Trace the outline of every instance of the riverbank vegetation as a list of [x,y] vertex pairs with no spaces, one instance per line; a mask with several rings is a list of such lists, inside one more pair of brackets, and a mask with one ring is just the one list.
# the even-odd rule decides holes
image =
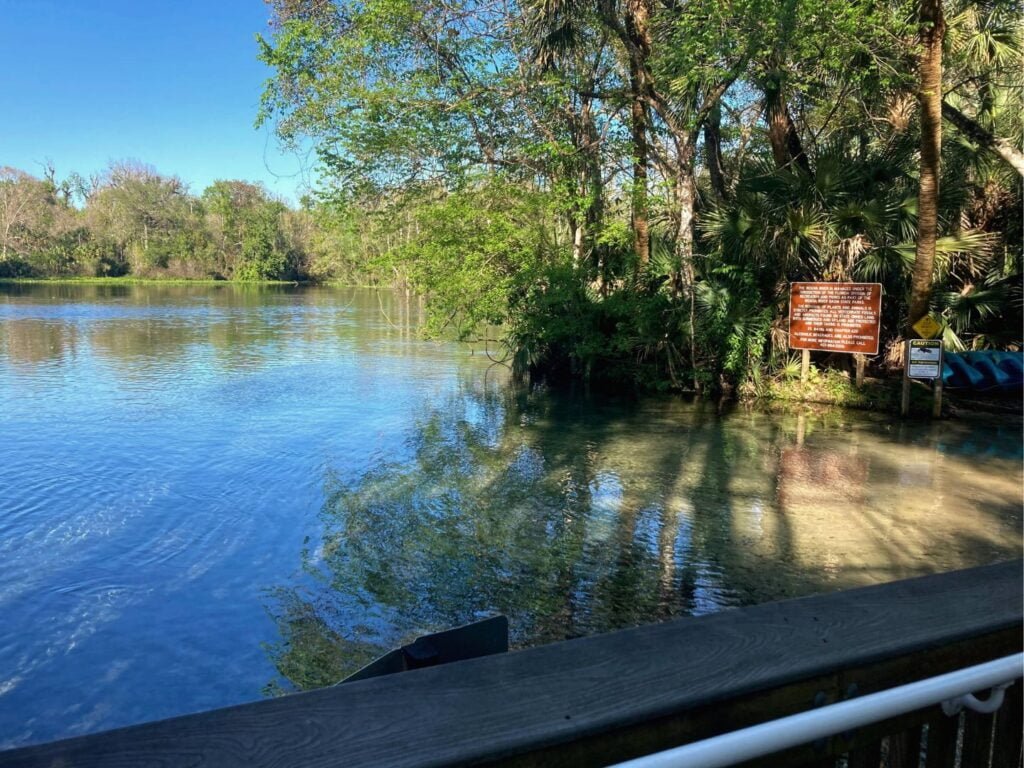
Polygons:
[[[3,248],[0,275],[88,274],[231,279],[305,279],[399,286],[427,297],[429,333],[494,339],[506,363],[537,376],[671,390],[761,391],[793,365],[786,332],[790,281],[879,281],[883,286],[882,350],[870,363],[871,375],[897,369],[908,322],[930,310],[949,349],[1021,347],[1024,68],[1021,15],[1014,1],[692,0],[688,2],[540,0],[490,4],[469,0],[271,0],[272,33],[259,39],[261,59],[272,68],[258,122],[272,124],[285,142],[312,141],[320,161],[318,188],[294,211],[250,183],[223,180],[194,197],[175,179],[134,164],[117,164],[89,182],[34,179],[8,169],[0,180]],[[818,357],[823,368],[848,368],[848,356]],[[13,191],[31,190],[34,203],[12,208]]]
[[76,172],[61,180],[50,166],[38,177],[14,168],[0,168],[0,278],[60,277],[243,280],[295,279],[306,274],[313,226],[309,212],[292,210],[269,194],[262,186],[239,180],[218,180],[196,196],[177,177],[161,175],[153,168],[135,161],[117,162],[87,179]]
[[539,0],[496,4],[426,0],[272,0],[274,32],[262,42],[262,59],[274,69],[261,114],[286,141],[311,136],[321,159],[320,212],[337,261],[327,267],[335,275],[371,269],[379,279],[404,281],[427,295],[435,326],[472,338],[483,326],[502,326],[511,361],[540,375],[630,382],[657,388],[751,388],[758,378],[791,365],[785,329],[789,281],[878,281],[884,285],[883,347],[874,367],[896,366],[908,315],[929,310],[941,320],[949,347],[1019,346],[1021,331],[1021,29],[1018,5],[1008,2],[849,2],[845,0],[694,0],[690,2]]

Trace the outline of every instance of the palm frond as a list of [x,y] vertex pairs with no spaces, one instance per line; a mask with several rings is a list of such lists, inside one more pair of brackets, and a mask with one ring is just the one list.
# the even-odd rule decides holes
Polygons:
[[873,282],[887,282],[905,275],[909,275],[912,269],[914,260],[914,252],[891,247],[880,247],[867,250],[854,264],[852,271],[857,278]]

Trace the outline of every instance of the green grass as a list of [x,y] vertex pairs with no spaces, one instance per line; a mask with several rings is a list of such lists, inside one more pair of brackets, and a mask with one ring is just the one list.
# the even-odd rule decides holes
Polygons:
[[[866,378],[862,387],[858,389],[850,376],[844,372],[830,369],[822,370],[812,366],[807,381],[800,381],[799,376],[778,376],[767,381],[761,393],[762,399],[787,403],[795,402],[824,404],[859,409],[898,413],[900,408],[902,385],[902,377],[878,378]],[[919,385],[914,385],[911,390],[911,413],[930,412],[932,400],[932,392]]]

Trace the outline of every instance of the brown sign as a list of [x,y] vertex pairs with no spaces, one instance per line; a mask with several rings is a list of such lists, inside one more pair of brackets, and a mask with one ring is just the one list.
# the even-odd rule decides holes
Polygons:
[[791,283],[789,345],[792,349],[801,349],[874,355],[878,353],[881,303],[881,285],[877,283]]

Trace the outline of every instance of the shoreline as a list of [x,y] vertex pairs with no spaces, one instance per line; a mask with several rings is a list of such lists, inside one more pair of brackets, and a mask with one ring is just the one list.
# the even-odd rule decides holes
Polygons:
[[207,278],[160,278],[125,276],[117,277],[58,277],[8,278],[0,277],[0,285],[76,284],[81,285],[194,285],[217,286],[280,286],[358,288],[383,289],[382,285],[355,283],[331,280],[226,280]]
[[186,284],[209,285],[321,285],[325,284],[311,281],[277,280],[256,280],[252,281],[222,280],[207,278],[148,278],[129,276],[119,277],[54,277],[32,278],[0,278],[0,284],[91,284],[98,285],[147,284],[182,285]]
[[[769,410],[784,410],[805,405],[831,407],[890,414],[899,412],[900,377],[867,377],[863,389],[857,389],[847,373],[836,370],[812,368],[810,380],[805,382],[781,377],[772,377],[760,392],[736,392],[728,399],[741,404],[755,404]],[[126,276],[112,277],[83,277],[0,278],[0,285],[74,285],[121,286],[136,285],[246,287],[281,286],[389,290],[379,285],[358,284],[331,280],[262,280],[244,281],[203,278],[162,278]],[[983,417],[1014,417],[1024,420],[1020,397],[964,391],[960,392],[947,390],[942,419],[957,419]],[[915,385],[911,397],[911,419],[922,417],[930,409],[931,393]],[[677,396],[688,396],[694,393],[676,392]]]

